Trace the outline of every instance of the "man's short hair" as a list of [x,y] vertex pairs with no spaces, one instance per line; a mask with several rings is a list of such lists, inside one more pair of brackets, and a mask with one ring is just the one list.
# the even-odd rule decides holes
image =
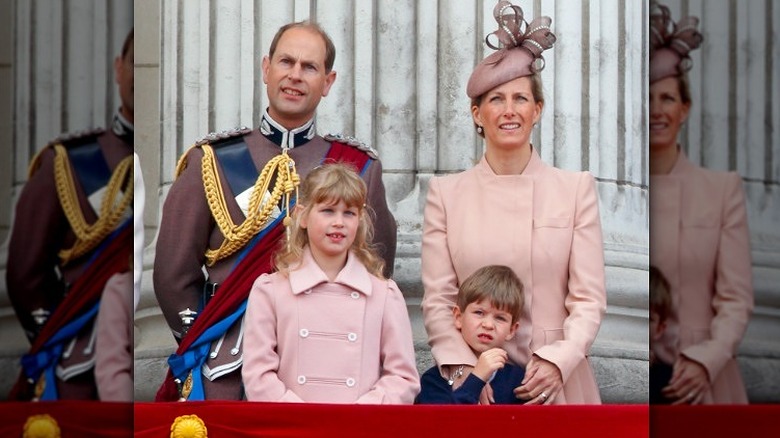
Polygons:
[[467,278],[460,286],[457,299],[457,304],[462,313],[470,303],[488,299],[495,308],[508,312],[512,315],[512,324],[521,318],[524,303],[523,286],[522,282],[510,267],[499,265],[489,265],[479,269]]
[[122,46],[121,54],[121,58],[124,59],[134,41],[134,28],[131,28],[131,29],[127,36],[126,37]]
[[321,36],[325,44],[326,49],[325,58],[325,63],[326,73],[331,71],[335,61],[336,51],[335,46],[326,32],[316,23],[309,20],[290,23],[283,26],[278,30],[273,39],[269,51],[269,58],[272,59],[282,35],[288,30],[294,28],[304,28],[312,30]]

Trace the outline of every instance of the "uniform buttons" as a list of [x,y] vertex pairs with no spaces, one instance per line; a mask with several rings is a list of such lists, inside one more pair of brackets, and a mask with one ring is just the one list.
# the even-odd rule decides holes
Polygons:
[[357,334],[355,333],[348,333],[347,338],[350,342],[355,342],[357,339]]
[[346,386],[352,388],[350,387],[354,387],[356,382],[355,383],[355,379],[351,378],[347,378],[346,381]]
[[297,377],[297,382],[302,385],[306,383],[306,377],[302,375],[301,375]]
[[351,293],[351,297],[354,299],[358,299],[360,296],[361,295],[357,292],[354,291]]
[[300,337],[304,338],[308,337],[309,333],[309,331],[308,330],[304,328],[305,329],[300,329],[299,333]]

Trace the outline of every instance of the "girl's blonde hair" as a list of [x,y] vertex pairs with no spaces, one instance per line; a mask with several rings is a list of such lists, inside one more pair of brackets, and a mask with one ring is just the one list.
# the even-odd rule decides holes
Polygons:
[[276,269],[284,275],[297,268],[302,260],[304,248],[309,244],[307,232],[300,225],[301,218],[307,216],[316,203],[334,204],[343,201],[347,206],[358,208],[359,222],[355,239],[350,249],[367,270],[376,277],[383,278],[384,261],[379,257],[371,242],[373,238],[373,225],[366,206],[367,186],[352,165],[340,162],[325,164],[317,167],[310,172],[301,184],[296,207],[293,213],[288,242],[282,242],[282,246],[275,256],[274,260]]

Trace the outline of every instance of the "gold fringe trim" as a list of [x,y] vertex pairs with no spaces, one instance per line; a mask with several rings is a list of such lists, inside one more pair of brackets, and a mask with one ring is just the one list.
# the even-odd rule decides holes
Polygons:
[[[231,255],[245,246],[265,225],[269,220],[274,209],[284,197],[285,223],[289,225],[290,195],[296,191],[301,179],[296,171],[295,163],[285,150],[267,163],[258,176],[250,199],[247,218],[239,225],[233,223],[229,213],[219,177],[216,170],[216,158],[212,147],[207,144],[201,146],[204,152],[202,164],[203,183],[208,205],[217,224],[225,239],[218,249],[208,249],[205,254],[207,266],[211,266],[217,261]],[[270,198],[267,202],[263,203],[264,194],[268,192],[270,184],[275,174],[276,180]]]
[[[61,143],[54,146],[55,152],[54,172],[57,192],[61,205],[70,225],[76,236],[76,241],[72,248],[60,250],[59,256],[63,265],[87,253],[99,245],[116,227],[119,223],[125,210],[130,207],[133,197],[133,186],[132,182],[133,160],[131,155],[122,160],[114,171],[107,186],[107,190],[102,200],[97,220],[93,225],[88,224],[80,207],[72,173],[66,149]],[[124,194],[121,201],[117,202],[118,197],[124,187]]]

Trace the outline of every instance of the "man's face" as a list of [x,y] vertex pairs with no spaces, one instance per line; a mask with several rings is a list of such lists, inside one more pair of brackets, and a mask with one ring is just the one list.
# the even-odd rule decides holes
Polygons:
[[134,44],[132,41],[124,57],[120,56],[115,59],[114,66],[115,80],[118,86],[121,103],[121,110],[122,114],[130,123],[134,123]]
[[326,72],[325,61],[326,49],[324,39],[313,30],[306,28],[290,28],[282,35],[278,42],[273,58],[264,57],[262,67],[269,100],[269,114],[276,121],[288,129],[299,127],[312,118],[322,97],[326,96],[336,77],[335,71]]

